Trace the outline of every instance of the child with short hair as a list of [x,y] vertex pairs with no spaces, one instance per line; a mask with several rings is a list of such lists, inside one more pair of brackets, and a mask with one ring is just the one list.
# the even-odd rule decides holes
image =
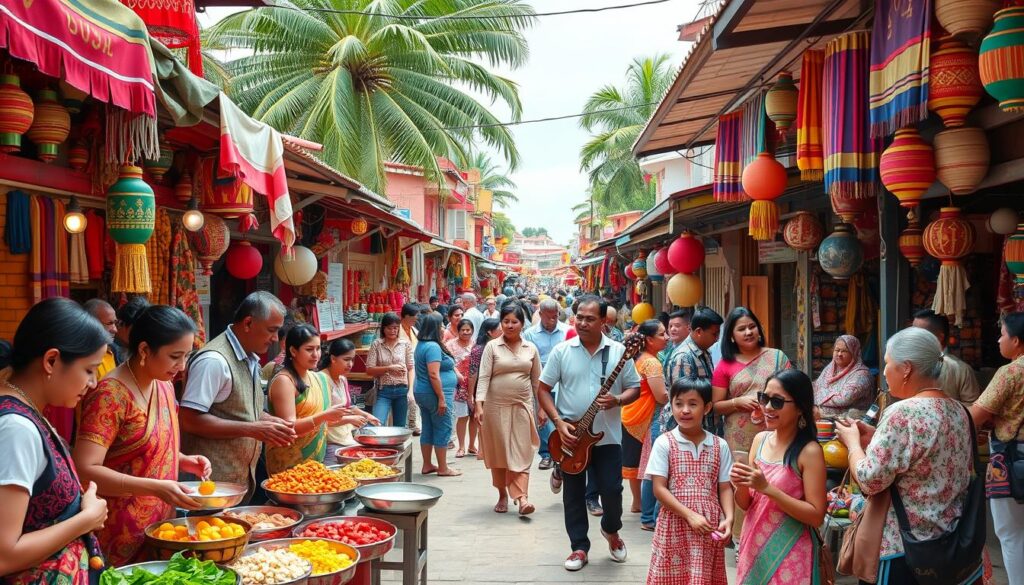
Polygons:
[[712,390],[709,381],[698,379],[678,379],[669,390],[672,413],[678,427],[657,437],[645,472],[653,481],[655,495],[661,505],[652,545],[652,557],[646,583],[652,585],[727,585],[724,546],[731,540],[734,512],[734,493],[729,477],[732,461],[731,453],[724,440],[704,430],[701,422],[712,407]]

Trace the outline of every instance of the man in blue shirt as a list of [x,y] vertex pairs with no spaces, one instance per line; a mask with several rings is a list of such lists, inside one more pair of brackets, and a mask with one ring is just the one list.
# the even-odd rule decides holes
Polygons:
[[[549,355],[554,347],[565,340],[568,326],[558,320],[559,308],[557,302],[552,299],[546,299],[539,304],[540,322],[528,329],[523,337],[537,347],[542,366],[546,365]],[[554,425],[546,416],[542,410],[538,409],[540,443],[539,452],[541,459],[539,470],[550,470],[554,465],[547,447],[550,434],[554,431]]]

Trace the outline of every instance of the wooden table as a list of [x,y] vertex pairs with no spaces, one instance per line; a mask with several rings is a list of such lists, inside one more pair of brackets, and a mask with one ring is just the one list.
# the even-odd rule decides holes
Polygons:
[[371,585],[381,585],[381,570],[392,570],[402,572],[402,585],[427,585],[428,535],[428,510],[410,514],[384,513],[363,508],[358,511],[358,516],[377,518],[394,524],[402,533],[402,561],[386,561],[382,558],[371,561]]
[[410,437],[401,447],[398,447],[400,454],[395,464],[404,466],[404,482],[412,482],[412,468],[414,463],[413,458],[414,446],[415,442],[414,437]]

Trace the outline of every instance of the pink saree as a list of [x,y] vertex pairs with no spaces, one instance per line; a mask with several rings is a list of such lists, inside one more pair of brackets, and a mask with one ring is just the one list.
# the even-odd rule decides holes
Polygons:
[[[727,399],[733,399],[763,391],[768,380],[776,371],[793,367],[785,353],[777,349],[768,348],[733,375],[729,381]],[[733,451],[749,451],[756,434],[764,429],[763,425],[754,424],[751,420],[749,412],[736,412],[725,417],[725,440]]]

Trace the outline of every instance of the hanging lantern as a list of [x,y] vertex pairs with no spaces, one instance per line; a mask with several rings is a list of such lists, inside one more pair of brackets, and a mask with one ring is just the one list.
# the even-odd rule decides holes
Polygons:
[[1014,234],[1007,239],[1004,252],[1004,257],[1008,270],[1016,276],[1016,286],[1024,286],[1024,224],[1019,224]]
[[748,233],[753,239],[762,241],[773,240],[779,227],[779,212],[774,200],[784,194],[788,179],[786,169],[769,153],[763,152],[743,170],[741,181],[743,189],[753,201],[750,212]]
[[855,197],[845,196],[838,193],[839,190],[833,190],[830,196],[833,212],[845,223],[853,223],[858,220],[861,216],[869,212],[872,207],[877,205],[875,196],[867,197]]
[[28,94],[21,89],[19,76],[11,74],[0,75],[0,151],[7,153],[18,152],[21,147],[21,136],[27,132],[32,125],[34,114],[34,105]]
[[61,102],[71,114],[76,114],[80,113],[83,107],[84,103],[88,96],[87,92],[82,91],[76,88],[64,80],[61,80],[58,85],[60,90]]
[[655,257],[655,265],[657,269],[657,272],[663,276],[668,276],[677,272],[670,261],[669,257],[670,255],[668,246],[659,249],[657,254]]
[[990,230],[994,233],[1001,235],[1008,235],[1014,233],[1019,222],[1019,214],[1013,209],[1004,207],[996,210],[990,217],[987,223]]
[[923,234],[923,243],[926,251],[941,262],[937,286],[932,308],[937,314],[954,315],[957,327],[962,324],[965,305],[964,292],[970,285],[964,269],[959,260],[971,252],[975,239],[975,232],[971,223],[962,218],[960,209],[955,207],[945,207],[940,209],[940,217],[925,228]]
[[254,211],[252,189],[242,181],[232,176],[223,176],[220,171],[216,157],[210,157],[202,160],[201,165],[201,177],[202,192],[200,198],[204,211],[218,215],[224,218],[236,218],[248,215]]
[[191,201],[194,195],[193,184],[193,179],[190,173],[186,171],[179,178],[174,189],[175,198],[180,202],[186,204]]
[[653,282],[660,282],[664,280],[664,276],[657,267],[657,257],[660,255],[665,253],[663,249],[657,249],[648,254],[646,261],[646,269],[648,277]]
[[999,102],[1001,110],[1014,112],[1024,110],[1024,6],[1012,6],[995,12],[995,23],[990,33],[982,41],[979,53],[979,69],[980,77],[986,91]]
[[230,233],[226,222],[218,216],[211,214],[203,213],[203,226],[196,231],[189,231],[188,236],[205,275],[212,275],[212,264],[220,259],[228,249],[230,242]]
[[881,155],[879,168],[881,181],[888,191],[895,196],[903,207],[912,207],[918,205],[922,196],[935,180],[936,175],[934,154],[931,146],[921,138],[917,130],[911,126],[897,131],[893,141]]
[[174,150],[166,142],[161,140],[159,146],[160,156],[155,160],[150,160],[146,159],[143,164],[145,169],[157,183],[161,182],[165,174],[172,166],[174,157]]
[[951,37],[943,37],[937,44],[930,57],[929,78],[928,109],[939,116],[947,128],[962,127],[970,110],[976,106],[984,93],[978,69],[978,55],[975,51],[963,43]]
[[784,241],[794,250],[805,251],[811,251],[820,243],[824,235],[824,228],[812,212],[801,211],[786,223],[783,232]]
[[636,275],[633,269],[632,263],[627,263],[624,268],[623,272],[627,280],[631,281],[636,280]]
[[666,291],[670,300],[674,305],[682,307],[691,307],[696,305],[701,299],[703,288],[700,278],[694,275],[680,273],[672,276],[668,281],[666,285]]
[[934,11],[936,18],[944,29],[951,34],[969,41],[975,41],[987,32],[991,26],[994,12],[1001,6],[1000,0],[935,0]]
[[58,147],[67,139],[71,125],[70,115],[66,109],[57,102],[57,93],[52,90],[41,90],[39,93],[32,125],[25,134],[37,147],[37,157],[44,162],[50,162],[57,157]]
[[275,258],[274,267],[275,273],[282,282],[294,286],[301,286],[313,279],[317,272],[318,266],[316,256],[309,248],[302,246],[292,246],[293,255],[292,259],[285,259],[281,253]]
[[851,225],[845,223],[841,223],[835,226],[834,232],[823,240],[819,246],[817,255],[821,268],[835,279],[844,280],[849,278],[858,272],[863,264],[863,248]]
[[669,248],[668,252],[669,260],[674,272],[679,273],[691,274],[699,270],[704,261],[705,251],[702,241],[693,234],[689,232],[684,232],[680,237],[673,242]]
[[68,150],[68,164],[75,170],[81,172],[88,166],[90,155],[89,149],[83,141],[79,140]]
[[655,309],[650,303],[642,302],[634,306],[631,313],[631,318],[634,323],[640,324],[655,317]]
[[646,279],[648,275],[647,273],[646,260],[647,254],[644,252],[640,252],[637,258],[633,261],[632,266],[633,272],[637,279],[640,280]]
[[898,239],[898,247],[901,253],[907,260],[912,268],[916,268],[920,263],[926,254],[923,244],[922,230],[915,211],[912,209],[908,214],[908,226],[900,235]]
[[947,129],[934,136],[934,149],[937,177],[954,195],[965,195],[973,193],[987,174],[990,160],[989,145],[984,131],[980,128],[966,127]]
[[775,83],[765,95],[764,106],[767,117],[775,124],[781,142],[784,138],[796,117],[797,109],[798,90],[794,84],[792,73],[788,71],[781,71]]
[[137,166],[123,165],[120,171],[118,180],[107,190],[106,223],[111,237],[118,245],[111,287],[112,292],[139,293],[150,293],[151,285],[145,244],[154,232],[156,209],[154,191],[142,178],[142,170]]
[[368,230],[368,223],[365,219],[361,218],[357,218],[352,221],[351,226],[351,230],[353,234],[357,236],[365,234]]
[[226,254],[225,261],[225,265],[228,272],[234,277],[241,280],[247,280],[256,277],[262,269],[263,263],[263,258],[259,251],[252,246],[250,242],[244,240],[235,243],[230,246]]

